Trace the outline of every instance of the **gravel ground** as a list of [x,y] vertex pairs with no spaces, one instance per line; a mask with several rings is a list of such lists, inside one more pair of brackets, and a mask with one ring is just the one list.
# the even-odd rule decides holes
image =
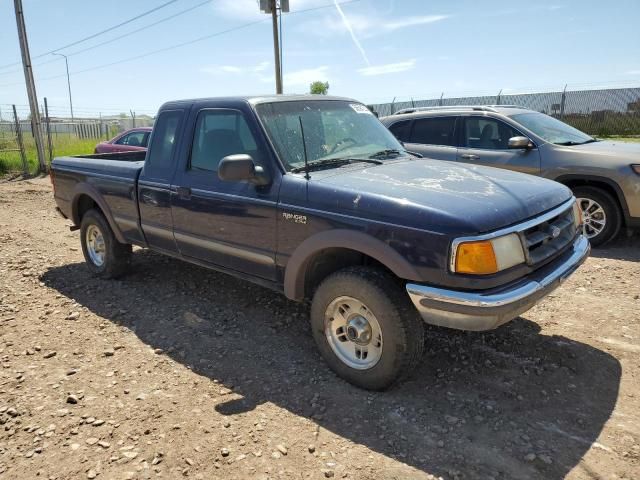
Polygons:
[[640,239],[627,237],[598,252],[560,289],[522,317],[493,332],[480,334],[428,329],[426,358],[412,379],[389,392],[373,393],[356,389],[333,375],[318,356],[309,331],[307,309],[261,287],[143,250],[135,250],[132,272],[118,282],[92,279],[83,263],[77,232],[69,232],[67,222],[55,215],[48,178],[0,183],[0,399],[0,479],[132,479],[136,478],[257,479],[345,478],[354,479],[597,479],[639,479],[640,467]]

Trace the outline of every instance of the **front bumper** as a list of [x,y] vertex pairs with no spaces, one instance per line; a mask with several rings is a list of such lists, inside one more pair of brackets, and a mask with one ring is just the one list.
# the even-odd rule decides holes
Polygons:
[[532,307],[541,299],[550,293],[568,278],[588,257],[590,250],[589,241],[581,234],[574,242],[572,248],[558,259],[526,278],[506,287],[479,292],[465,292],[445,289],[410,283],[405,286],[413,303],[426,323],[463,330],[478,331],[493,329],[515,318]]

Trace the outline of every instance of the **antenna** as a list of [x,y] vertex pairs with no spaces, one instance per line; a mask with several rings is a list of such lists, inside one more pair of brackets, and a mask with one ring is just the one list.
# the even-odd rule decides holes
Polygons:
[[305,168],[305,177],[308,181],[310,177],[309,175],[307,151],[305,139],[304,130],[302,122],[302,118],[303,117],[299,116],[299,121],[301,132],[303,147],[304,160]]

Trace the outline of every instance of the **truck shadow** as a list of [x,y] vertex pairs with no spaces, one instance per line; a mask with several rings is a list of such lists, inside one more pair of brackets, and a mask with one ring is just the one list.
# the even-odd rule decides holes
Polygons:
[[616,238],[602,247],[592,249],[591,256],[597,258],[606,258],[618,260],[623,260],[636,262],[640,262],[640,232],[634,232],[629,235],[625,232],[621,232],[621,234]]
[[[521,318],[494,332],[480,334],[429,329],[426,358],[411,380],[388,392],[374,393],[354,388],[332,374],[318,354],[308,328],[308,309],[262,287],[145,251],[135,252],[133,272],[120,281],[101,281],[90,276],[84,264],[75,263],[49,269],[41,278],[45,284],[111,322],[132,330],[146,345],[160,349],[195,372],[229,387],[239,396],[215,407],[220,414],[233,415],[249,411],[267,401],[313,421],[317,426],[419,470],[448,478],[529,478],[560,479],[576,466],[598,437],[615,406],[621,374],[620,362],[607,353],[564,337],[541,335],[537,323]],[[413,478],[389,468],[379,472],[378,478]],[[384,464],[405,468],[392,461]]]

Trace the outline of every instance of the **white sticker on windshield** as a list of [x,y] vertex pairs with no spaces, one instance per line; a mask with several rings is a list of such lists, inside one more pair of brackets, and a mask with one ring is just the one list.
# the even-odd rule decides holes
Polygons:
[[372,114],[371,113],[371,112],[368,108],[361,104],[350,104],[350,107],[355,111],[358,113]]

